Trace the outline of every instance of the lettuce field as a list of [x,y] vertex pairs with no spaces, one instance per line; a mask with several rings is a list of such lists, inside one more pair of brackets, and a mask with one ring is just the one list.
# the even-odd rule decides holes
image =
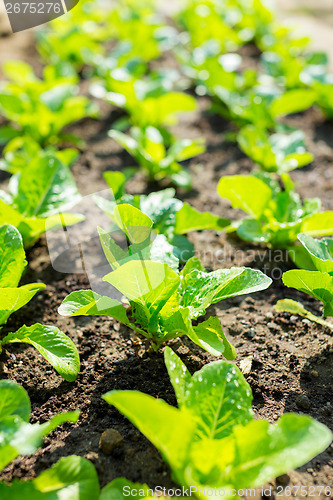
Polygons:
[[0,24],[0,448],[0,500],[121,500],[127,498],[316,498],[333,498],[333,76],[329,54],[315,48],[312,40],[280,20],[274,8],[263,0],[184,0],[168,6],[154,0],[81,0],[71,11],[35,29],[12,34]]

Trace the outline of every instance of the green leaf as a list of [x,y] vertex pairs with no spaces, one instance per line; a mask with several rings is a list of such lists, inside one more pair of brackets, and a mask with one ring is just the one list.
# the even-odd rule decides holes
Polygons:
[[168,299],[179,285],[180,279],[178,275],[166,264],[149,261],[141,261],[135,260],[127,263],[111,273],[105,276],[103,280],[108,282],[130,300],[141,302],[150,306],[156,305],[161,306],[160,301],[164,305]]
[[0,286],[1,288],[17,286],[20,280],[27,263],[26,261],[22,238],[17,229],[11,225],[2,225],[0,228]]
[[113,270],[117,269],[119,267],[128,260],[130,259],[130,250],[123,250],[120,246],[116,244],[114,240],[109,233],[105,232],[102,228],[99,227],[97,228],[102,248],[106,258],[110,265]]
[[299,240],[310,255],[311,258],[317,270],[325,273],[325,272],[329,273],[333,272],[333,239],[316,240],[312,238],[306,234],[299,234],[298,237]]
[[181,408],[185,401],[185,394],[187,387],[191,380],[191,375],[185,365],[177,355],[168,347],[166,347],[164,352],[164,356],[165,364],[167,368],[170,380],[174,389],[176,395],[177,401],[179,408]]
[[166,236],[162,234],[158,234],[153,240],[150,246],[150,254],[148,255],[151,260],[155,262],[159,262],[163,264],[165,263],[169,265],[170,268],[177,272],[179,267],[179,260],[176,256],[174,250],[175,250],[172,244],[168,242]]
[[139,122],[145,120],[149,117],[149,123],[154,126],[168,126],[177,124],[177,114],[196,110],[197,106],[195,98],[187,94],[180,92],[169,92],[156,98],[147,98],[141,103],[143,116],[139,117],[138,116]]
[[151,233],[151,229],[153,224],[152,220],[138,209],[128,204],[123,204],[115,206],[113,214],[114,220],[120,229],[124,232],[131,243],[141,243],[147,240]]
[[[226,359],[231,360],[235,359],[237,355],[235,348],[227,339],[223,331],[218,316],[214,317],[211,317],[207,320],[193,327],[193,329],[200,343],[199,345],[212,354],[218,356],[222,354]],[[194,342],[198,343],[190,333],[188,335]]]
[[205,313],[206,308],[211,304],[227,298],[259,291],[268,288],[273,281],[260,271],[243,267],[241,268],[219,269],[210,273],[194,270],[185,276],[181,286],[183,290],[181,304],[184,307],[189,307],[191,317],[195,318]]
[[263,227],[258,220],[252,219],[243,219],[238,226],[236,231],[238,236],[245,241],[249,241],[259,243],[268,243],[271,238],[270,232],[263,230]]
[[150,494],[152,490],[148,488],[146,484],[133,483],[124,478],[117,478],[103,488],[100,496],[98,500],[124,500],[128,497],[133,498],[144,500],[149,498],[152,499],[156,499],[157,497]]
[[[42,438],[61,425],[66,422],[76,423],[79,417],[79,412],[69,412],[56,415],[47,422],[41,424],[31,424],[27,421],[29,417],[27,410],[27,403],[25,400],[24,407],[17,408],[17,414],[14,410],[12,415],[4,415],[4,418],[0,420],[0,471],[19,455],[30,455],[35,452],[38,447],[42,444]],[[0,390],[6,396],[8,390],[8,386],[0,386]],[[16,395],[20,398],[17,405],[22,405],[22,395],[16,390]],[[24,420],[21,418],[22,410],[23,409]]]
[[30,417],[31,410],[31,406],[29,397],[25,389],[13,381],[9,380],[0,380],[0,393],[1,397],[0,402],[0,422],[4,421],[6,418],[16,416],[20,417],[23,421],[28,422]]
[[256,218],[262,215],[272,197],[272,190],[261,180],[253,176],[237,175],[235,176],[227,176],[220,179],[217,189],[218,193],[221,197],[229,199],[233,208],[240,208],[250,215]]
[[24,243],[24,245],[26,248],[33,245],[36,240],[45,232],[45,219],[27,218],[21,214],[16,210],[2,201],[0,199],[0,224],[10,224],[16,227],[19,231],[22,236]]
[[128,324],[126,308],[116,300],[106,296],[101,296],[91,290],[82,290],[73,292],[66,297],[58,309],[59,314],[66,316],[77,316],[104,315],[112,317],[120,321],[125,324]]
[[94,500],[99,498],[99,484],[96,470],[89,460],[76,456],[63,457],[53,466],[49,470],[45,471],[33,481],[37,489],[51,497],[50,492],[61,492],[61,500]]
[[298,268],[305,269],[311,271],[315,271],[317,270],[310,255],[304,247],[300,245],[293,245],[288,248],[288,255],[293,262],[295,263]]
[[103,395],[103,399],[108,403],[114,406],[132,422],[157,448],[171,467],[177,469],[183,467],[193,438],[195,426],[190,417],[190,413],[176,409],[161,400],[136,391],[112,391]]
[[24,325],[16,333],[10,333],[0,341],[3,345],[16,342],[29,344],[36,348],[42,355],[55,369],[64,379],[70,382],[76,380],[80,367],[80,361],[78,352],[72,340],[57,328],[52,326],[44,325],[37,323],[29,327]]
[[11,61],[6,61],[3,65],[2,69],[6,77],[13,82],[20,84],[28,82],[34,83],[39,81],[38,80],[33,71],[32,67],[28,64],[22,61],[14,60],[9,60]]
[[332,434],[327,427],[307,416],[288,414],[282,416],[275,425],[270,426],[268,421],[260,420],[250,421],[246,426],[236,426],[230,436],[220,440],[214,440],[198,441],[193,447],[191,455],[191,467],[185,472],[189,484],[193,484],[193,480],[211,487],[226,488],[227,492],[232,488],[252,488],[259,487],[279,476],[306,463],[318,454],[325,450],[332,440]]
[[224,299],[241,295],[253,293],[263,290],[267,289],[272,283],[272,279],[270,278],[259,270],[250,268],[242,267],[242,274],[237,274],[232,280],[227,282],[225,287],[221,288],[214,298],[214,303]]
[[185,276],[194,270],[200,271],[202,272],[206,272],[206,270],[199,259],[199,258],[194,256],[189,259],[182,270],[180,274],[180,275]]
[[326,212],[314,213],[308,216],[303,219],[300,232],[308,234],[310,236],[320,237],[321,236],[328,236],[333,234],[333,211],[324,211]]
[[168,157],[173,157],[177,161],[181,162],[189,159],[205,152],[205,142],[204,137],[196,140],[184,139],[176,142],[169,148],[168,153]]
[[27,217],[46,217],[71,207],[81,199],[77,189],[74,179],[68,167],[61,162],[55,155],[50,154],[43,157],[38,157],[27,166],[20,174],[16,174],[18,185],[13,197],[13,204],[19,211],[23,215]]
[[317,97],[316,92],[310,89],[294,89],[286,92],[279,97],[274,100],[271,106],[270,111],[273,117],[278,117],[285,116],[289,114],[296,113],[303,111],[311,107],[315,102]]
[[103,175],[110,189],[115,200],[119,200],[125,194],[125,190],[126,176],[121,172],[115,171],[117,172],[105,172]]
[[10,140],[14,139],[21,134],[20,133],[20,132],[14,128],[10,126],[5,125],[5,126],[0,127],[0,145],[2,146],[9,142]]
[[231,434],[235,426],[244,425],[253,419],[253,413],[251,407],[252,399],[252,395],[250,387],[237,367],[233,364],[222,361],[217,361],[206,365],[199,371],[194,374],[190,382],[186,385],[185,398],[185,407],[189,409],[194,415],[197,425],[195,440],[199,440],[207,438],[212,439],[221,439]]
[[5,324],[11,314],[18,310],[30,301],[34,297],[36,293],[45,288],[46,285],[39,283],[35,283],[33,284],[25,285],[18,288],[4,288],[0,289],[0,325]]
[[182,282],[182,291],[181,306],[184,307],[189,308],[191,318],[196,318],[201,315],[205,314],[206,308],[214,302],[214,299],[222,288],[226,286],[228,282],[232,280],[243,272],[243,268],[232,268],[230,269],[220,269],[210,273],[196,270],[186,274]]
[[284,283],[287,287],[291,287],[303,292],[323,302],[324,306],[324,316],[333,316],[333,278],[330,274],[317,271],[297,270],[291,270],[284,273],[282,278]]
[[254,126],[248,126],[241,129],[237,138],[240,148],[258,164],[264,170],[270,172],[277,172],[281,173],[290,171],[303,166],[311,162],[314,158],[311,154],[306,152],[304,141],[304,133],[299,130],[294,131],[288,134],[276,133],[270,136],[266,131]]
[[0,109],[6,117],[13,118],[23,112],[23,108],[21,99],[17,96],[4,93],[0,93]]
[[326,321],[321,318],[316,316],[309,311],[304,308],[302,304],[293,300],[289,299],[284,299],[278,301],[275,306],[275,310],[278,312],[287,312],[294,315],[296,314],[301,316],[309,320],[317,323],[321,325],[329,328],[333,331],[333,324]]
[[173,245],[174,249],[174,253],[177,258],[178,258],[180,263],[186,263],[189,259],[193,257],[195,253],[194,246],[187,238],[182,235],[174,235],[172,239],[171,240],[171,244]]
[[151,218],[153,222],[153,228],[160,233],[168,236],[173,233],[174,229],[176,212],[183,206],[183,202],[175,198],[175,191],[172,187],[164,190],[153,192],[146,196],[142,195],[140,197],[140,207],[141,211]]
[[222,229],[230,224],[229,220],[220,218],[215,216],[208,212],[200,212],[198,211],[187,203],[184,203],[181,209],[176,212],[176,216],[175,231],[176,234],[185,234],[192,231],[204,230],[208,229],[212,230],[221,231]]
[[96,470],[89,460],[76,456],[68,456],[61,459],[49,469],[43,472],[35,479],[31,481],[19,481],[15,480],[11,485],[0,484],[0,492],[2,500],[19,500],[23,497],[27,500],[53,500],[57,499],[66,500],[99,500],[100,489]]

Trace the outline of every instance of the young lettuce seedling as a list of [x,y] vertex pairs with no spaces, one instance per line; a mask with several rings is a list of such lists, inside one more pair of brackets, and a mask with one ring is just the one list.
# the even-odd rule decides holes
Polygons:
[[103,175],[110,189],[112,198],[111,201],[96,195],[93,199],[102,211],[104,211],[115,223],[114,212],[115,206],[119,204],[129,204],[140,210],[152,220],[152,229],[161,236],[159,238],[162,244],[164,236],[164,241],[172,245],[174,255],[178,258],[181,263],[185,263],[189,258],[194,256],[194,246],[184,235],[192,231],[209,230],[220,231],[231,223],[229,220],[217,217],[209,212],[200,212],[187,203],[175,198],[175,190],[171,188],[151,193],[148,195],[131,195],[127,193],[125,188],[126,182],[126,175],[121,172],[107,172]]
[[[24,388],[12,381],[6,380],[0,380],[0,399],[1,403],[0,416],[0,471],[16,458],[21,455],[27,456],[33,454],[42,444],[43,438],[65,422],[76,423],[80,415],[80,411],[72,411],[56,415],[43,424],[30,424],[31,405],[28,395]],[[22,498],[41,500],[51,500],[57,498],[64,500],[82,499],[98,500],[100,490],[96,471],[93,465],[82,457],[71,456],[61,459],[48,470],[44,471],[36,478],[31,481],[14,480],[11,484],[0,483],[0,500],[22,500]],[[79,497],[75,492],[80,492]]]
[[265,289],[271,284],[271,279],[259,271],[248,268],[221,269],[207,273],[197,257],[191,258],[181,272],[177,272],[178,262],[162,247],[155,247],[155,241],[151,242],[152,220],[136,208],[123,204],[115,207],[113,216],[126,235],[130,245],[127,252],[120,248],[109,235],[100,229],[99,234],[105,255],[113,271],[102,278],[127,299],[129,307],[125,307],[119,301],[106,296],[101,296],[91,290],[83,290],[71,293],[60,306],[59,313],[65,316],[94,315],[105,315],[113,317],[150,340],[152,347],[156,350],[165,342],[173,338],[186,335],[195,343],[215,356],[222,354],[232,360],[235,356],[235,350],[225,338],[218,317],[213,317],[195,326],[193,321],[206,314],[206,309],[212,304],[227,298],[254,292]]
[[297,168],[303,167],[313,161],[313,154],[306,152],[304,141],[304,134],[301,130],[296,130],[290,133],[277,133],[270,135],[264,130],[253,126],[248,126],[241,129],[237,137],[238,143],[243,152],[249,156],[261,169],[267,172],[275,172],[279,174],[287,173]]
[[164,128],[178,123],[178,114],[195,111],[198,107],[195,98],[188,94],[172,90],[173,82],[169,77],[167,73],[154,73],[146,78],[133,76],[126,68],[117,68],[116,70],[108,71],[103,81],[94,83],[91,88],[91,93],[98,98],[103,98],[115,106],[126,111],[129,116],[129,120],[122,120],[122,128],[126,127],[131,124],[143,130],[148,127],[158,128],[167,138],[169,133]]
[[254,420],[251,406],[252,398],[250,387],[237,367],[225,361],[217,361],[204,366],[200,371],[191,376],[186,367],[171,349],[165,348],[165,360],[169,375],[177,397],[178,409],[171,406],[161,400],[136,391],[111,391],[103,396],[106,402],[114,406],[123,414],[155,445],[171,468],[174,480],[185,487],[196,487],[195,497],[200,498],[198,490],[220,488],[225,491],[225,498],[233,498],[233,490],[259,487],[278,476],[304,464],[326,449],[332,441],[332,433],[327,427],[305,415],[285,414],[273,426],[266,420]]
[[[37,292],[45,288],[45,284],[34,283],[17,287],[27,263],[25,257],[21,235],[15,227],[3,224],[0,228],[0,300],[1,304],[0,319],[0,325],[4,325],[10,316],[29,302]],[[52,326],[37,323],[30,326],[23,326],[15,332],[8,333],[0,338],[0,353],[5,345],[13,343],[23,343],[33,345],[64,379],[68,381],[74,381],[77,377],[80,367],[80,362],[77,350],[72,340],[57,328]]]
[[204,152],[205,148],[203,139],[189,140],[188,139],[176,141],[167,149],[161,132],[156,127],[148,126],[147,128],[131,127],[129,136],[117,130],[110,130],[108,135],[126,149],[146,173],[149,179],[159,181],[166,178],[170,179],[176,186],[190,188],[191,186],[191,177],[189,172],[178,163],[187,160]]
[[24,498],[27,500],[53,500],[57,499],[66,500],[116,500],[116,497],[104,496],[100,495],[100,488],[97,473],[92,463],[88,460],[79,456],[71,455],[72,456],[63,457],[50,468],[44,471],[32,480],[19,480],[15,479],[11,484],[0,483],[0,494],[1,500],[21,500]]
[[10,81],[3,83],[0,92],[0,111],[6,119],[13,123],[13,125],[0,127],[0,144],[6,144],[9,140],[23,135],[31,138],[43,146],[59,144],[66,141],[83,143],[74,136],[61,132],[66,126],[87,116],[96,116],[97,111],[86,97],[74,95],[78,92],[76,76],[64,77],[58,75],[55,67],[51,66],[45,67],[42,81],[35,75],[31,66],[21,61],[4,62],[3,71]]
[[[139,490],[148,492],[148,486],[132,483],[121,478],[115,480],[107,485],[101,490],[99,485],[97,473],[93,465],[90,461],[74,455],[62,458],[49,469],[43,472],[34,479],[29,481],[15,479],[11,484],[0,482],[0,500],[22,500],[22,498],[41,500],[53,500],[57,498],[64,500],[103,500],[116,500],[123,497],[122,492]],[[13,381],[0,380],[0,399],[1,403],[0,416],[0,471],[19,456],[25,456],[33,454],[42,444],[43,438],[65,422],[76,423],[79,417],[80,411],[72,411],[56,415],[43,424],[30,424],[31,405],[29,397],[25,389]]]
[[[319,240],[315,239],[306,234],[299,234],[298,239],[302,243],[302,247],[292,247],[289,254],[294,257],[296,264],[304,269],[296,269],[285,272],[282,277],[283,283],[288,287],[294,288],[311,296],[321,301],[324,306],[324,316],[333,316],[333,238],[326,238]],[[290,312],[293,314],[298,314],[333,330],[333,325],[309,312],[299,303],[290,299],[279,300],[276,306],[277,311],[282,312]]]
[[0,161],[0,169],[8,172],[12,174],[15,174],[25,169],[34,160],[38,157],[41,160],[51,154],[56,157],[59,161],[67,167],[70,168],[77,158],[79,154],[77,150],[70,148],[59,150],[51,146],[43,149],[39,144],[29,137],[17,137],[4,147],[3,152],[3,157]]
[[[33,424],[29,423],[31,411],[31,406],[29,397],[25,389],[13,381],[7,380],[0,380],[0,399],[1,403],[0,414],[0,471],[4,468],[19,455],[30,455],[36,451],[42,444],[43,438],[59,426],[66,422],[76,423],[79,417],[80,411],[72,411],[56,415],[47,422],[40,424],[39,423]],[[3,500],[2,492],[5,488],[4,484],[0,484],[0,496]]]
[[9,184],[9,193],[0,190],[0,224],[12,224],[20,231],[26,248],[31,247],[46,230],[65,225],[69,226],[83,220],[82,216],[64,212],[76,204],[81,198],[72,175],[64,161],[69,161],[72,157],[71,149],[63,152],[53,153],[43,152],[37,153],[35,158],[22,170],[13,175]]
[[207,1],[198,0],[186,2],[184,7],[176,14],[175,19],[180,25],[190,36],[190,44],[189,51],[193,48],[202,48],[204,44],[212,42],[219,45],[219,53],[224,53],[229,50],[235,50],[241,46],[252,41],[256,41],[265,35],[271,35],[271,26],[274,20],[274,16],[267,6],[261,2],[252,2],[234,1],[232,4],[232,9],[226,4],[213,0]]
[[279,248],[289,248],[297,239],[297,235],[301,232],[318,236],[333,234],[333,211],[320,212],[321,204],[319,198],[307,199],[303,203],[298,193],[294,192],[294,186],[288,174],[281,175],[282,189],[278,181],[263,173],[259,173],[251,176],[243,175],[227,176],[220,179],[217,190],[220,196],[229,199],[233,208],[240,208],[249,216],[234,223],[226,231],[236,231],[238,236],[243,240],[258,243],[265,243],[272,247]]

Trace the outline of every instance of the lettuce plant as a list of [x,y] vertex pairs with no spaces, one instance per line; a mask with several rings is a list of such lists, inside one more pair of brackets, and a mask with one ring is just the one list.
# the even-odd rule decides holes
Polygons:
[[43,80],[37,78],[32,69],[27,63],[14,61],[4,63],[3,71],[10,81],[2,84],[0,91],[0,112],[12,125],[0,128],[0,143],[5,144],[11,139],[22,135],[30,137],[43,146],[58,144],[64,141],[72,141],[77,142],[77,138],[69,134],[63,133],[63,129],[74,122],[88,116],[96,116],[96,110],[86,97],[76,95],[78,91],[77,84],[77,77],[73,76],[67,77],[58,76],[55,67],[49,66],[44,68]]
[[[115,33],[114,35],[117,40],[126,47],[126,60],[138,59],[148,63],[153,60],[161,56],[163,48],[163,41],[170,31],[169,27],[165,25],[164,19],[158,15],[156,7],[153,2],[147,1],[138,3],[127,0],[118,6],[111,11],[107,20],[108,24]],[[176,34],[174,30],[171,30],[172,35]]]
[[[4,325],[10,316],[25,305],[41,290],[45,288],[45,284],[33,283],[18,287],[23,272],[27,264],[21,236],[17,229],[9,225],[1,225],[0,230],[0,296],[1,300],[0,325]],[[19,330],[2,335],[0,341],[0,354],[4,346],[14,343],[24,343],[34,346],[66,381],[74,381],[77,377],[80,367],[79,355],[75,346],[71,339],[57,328],[52,326],[37,323],[30,326],[23,325]]]
[[78,456],[73,455],[71,456],[63,457],[50,468],[44,471],[33,480],[19,480],[15,479],[11,484],[0,483],[0,494],[2,500],[21,500],[22,498],[38,500],[53,500],[57,499],[66,500],[115,500],[115,498],[100,496],[100,490],[97,473],[92,463],[88,460]]
[[326,117],[331,120],[333,119],[333,99],[332,95],[333,87],[333,79],[332,74],[328,76],[327,81],[321,82],[316,81],[313,85],[314,90],[315,89],[317,97],[316,103],[317,103],[323,112]]
[[134,218],[128,219],[129,205],[117,205],[113,215],[131,243],[127,252],[118,246],[108,233],[99,228],[101,243],[107,260],[113,270],[102,279],[111,285],[123,296],[127,298],[127,307],[118,301],[107,296],[102,296],[91,290],[84,290],[73,292],[64,300],[59,309],[59,313],[65,316],[96,315],[104,315],[112,317],[149,339],[153,349],[157,351],[163,343],[173,338],[186,335],[195,343],[215,356],[222,354],[231,360],[235,355],[235,351],[225,337],[217,317],[212,317],[194,326],[193,321],[206,314],[206,309],[212,304],[227,298],[254,292],[265,289],[271,284],[272,280],[258,270],[247,268],[220,269],[212,272],[206,272],[198,258],[194,257],[189,260],[181,272],[177,271],[177,263],[164,246],[156,248],[154,242],[150,243],[152,220],[133,207],[131,211],[137,210],[137,223],[133,225]]
[[69,168],[77,158],[79,154],[77,150],[70,148],[59,150],[51,146],[43,149],[40,145],[31,138],[22,136],[24,137],[18,137],[10,141],[3,149],[3,157],[0,161],[0,169],[13,174],[17,173],[24,169],[34,160],[38,157],[41,160],[50,154],[54,155],[58,160]]
[[[187,2],[185,6],[177,16],[177,20],[181,27],[187,31],[189,35],[191,46],[196,48],[210,40],[214,40],[219,44],[219,53],[238,49],[244,42],[233,27],[229,25],[223,17],[222,13],[223,9],[218,9],[218,3],[211,0],[198,0],[191,2]],[[223,12],[226,13],[226,8]]]
[[111,194],[111,201],[95,194],[94,199],[99,208],[103,211],[115,222],[114,213],[115,206],[119,204],[129,204],[140,210],[151,219],[153,231],[160,235],[160,241],[168,242],[174,248],[173,252],[181,263],[185,263],[188,259],[194,255],[194,248],[192,244],[184,235],[192,231],[205,230],[211,230],[220,231],[231,223],[226,219],[220,218],[208,212],[200,212],[187,203],[175,198],[175,190],[172,188],[165,189],[157,192],[153,192],[148,195],[131,195],[126,192],[125,187],[127,177],[126,173],[118,172],[105,172],[104,177],[110,188]]
[[260,80],[258,85],[243,91],[231,91],[221,85],[214,87],[214,95],[221,101],[221,106],[216,106],[216,109],[224,116],[233,121],[240,127],[248,125],[253,125],[260,129],[265,129],[274,130],[279,123],[279,119],[291,114],[301,112],[308,109],[315,103],[316,97],[316,92],[311,89],[295,89],[283,92],[276,85],[274,81],[267,85],[264,78]]
[[111,391],[103,396],[106,402],[114,406],[132,422],[158,449],[171,468],[174,480],[181,485],[192,488],[191,492],[196,498],[200,498],[199,489],[225,489],[225,498],[233,498],[233,490],[259,487],[278,476],[306,463],[329,446],[332,440],[332,433],[327,427],[305,415],[285,414],[273,426],[266,420],[255,420],[251,406],[252,396],[250,388],[239,369],[231,363],[220,361],[208,364],[192,376],[179,358],[167,347],[165,353],[165,360],[169,375],[177,397],[178,408],[174,408],[163,401],[136,391]]
[[191,184],[191,179],[190,174],[179,162],[187,160],[205,151],[204,141],[202,139],[192,140],[187,139],[181,140],[176,140],[167,150],[163,136],[157,128],[150,126],[144,129],[137,127],[130,128],[130,136],[116,130],[110,130],[108,135],[119,143],[132,156],[145,172],[150,180],[155,180],[159,181],[166,178],[171,180],[177,186],[190,188]]
[[[275,50],[271,47],[261,55],[261,61],[264,71],[282,84],[288,90],[300,88],[311,85],[312,82],[323,78],[327,71],[328,59],[326,54],[321,52],[309,52],[303,53],[303,46],[296,48],[289,40],[289,43],[280,43],[278,47],[275,47]],[[295,50],[302,53],[295,54]]]
[[55,19],[40,28],[36,33],[37,45],[37,49],[41,57],[45,63],[55,65],[62,75],[80,72],[85,65],[93,65],[95,58],[104,55],[106,51],[102,42],[110,37],[110,30],[106,26],[106,13],[105,5],[102,7],[99,2],[87,1],[78,3],[75,7],[75,13],[72,11],[67,12],[66,16]]
[[[122,491],[125,486],[132,491],[136,488],[142,490],[147,490],[147,486],[131,483],[121,478],[110,483],[101,490],[99,485],[97,473],[93,465],[90,461],[78,456],[70,456],[62,458],[49,469],[44,471],[34,479],[29,481],[15,479],[11,484],[0,482],[0,500],[20,500],[24,498],[38,500],[53,500],[57,498],[64,500],[115,500],[122,497]],[[0,380],[0,399],[1,403],[0,416],[0,471],[19,456],[25,456],[33,454],[42,444],[43,438],[65,422],[76,423],[79,417],[80,411],[72,411],[59,414],[42,424],[37,423],[33,424],[29,423],[31,412],[31,405],[29,397],[24,388],[11,380]]]
[[289,133],[275,133],[270,135],[264,130],[251,125],[242,128],[237,137],[238,143],[243,152],[249,156],[262,170],[269,172],[276,172],[279,174],[286,173],[295,169],[305,166],[313,161],[313,155],[306,151],[304,143],[304,133],[298,129]]
[[219,50],[222,54],[228,50],[234,50],[238,47],[246,43],[259,40],[265,35],[270,34],[270,28],[273,21],[273,15],[264,3],[259,1],[235,0],[228,4],[214,0],[197,0],[186,2],[185,7],[176,16],[176,20],[180,25],[189,35],[191,45],[195,47],[201,46],[207,41],[215,41],[219,46]]
[[229,200],[233,208],[240,208],[249,215],[233,224],[227,230],[231,232],[236,231],[238,236],[244,240],[259,243],[265,243],[272,247],[279,248],[287,248],[297,240],[297,235],[301,232],[317,236],[333,234],[333,211],[320,212],[321,204],[319,198],[306,199],[303,203],[298,193],[294,192],[294,187],[290,177],[286,174],[281,175],[282,188],[278,181],[265,174],[257,174],[252,176],[240,175],[221,177],[217,188],[220,196]]
[[[324,307],[324,316],[333,316],[333,238],[326,238],[319,240],[315,239],[306,234],[299,234],[298,238],[303,247],[294,247],[289,251],[298,266],[303,267],[303,269],[298,269],[290,270],[284,273],[282,279],[284,284],[288,287],[294,288],[311,296],[321,301]],[[292,312],[292,314],[299,314],[326,327],[333,329],[333,325],[314,315],[308,311],[300,304],[289,299],[278,301],[276,307],[279,312],[283,311]]]
[[[13,460],[20,455],[29,455],[35,452],[38,447],[41,446],[43,438],[59,426],[66,422],[76,423],[79,417],[80,411],[72,411],[56,415],[47,422],[40,424],[30,424],[31,405],[29,397],[25,389],[13,381],[7,380],[0,380],[0,398],[1,402],[0,417],[0,470],[7,466]],[[0,493],[5,487],[0,483]],[[1,499],[3,497],[1,492]]]
[[69,150],[56,153],[39,151],[39,153],[35,151],[35,157],[20,171],[20,167],[24,158],[33,154],[34,148],[28,150],[23,150],[21,154],[14,152],[14,160],[11,164],[14,170],[19,170],[11,179],[9,185],[9,193],[0,190],[0,224],[8,223],[16,226],[22,235],[25,247],[31,247],[46,230],[65,225],[69,226],[82,220],[82,216],[64,212],[60,214],[73,206],[81,199],[73,177],[65,162],[70,162],[74,154]]
[[[170,71],[171,75],[171,80],[169,74],[164,72],[150,74],[147,78],[133,76],[127,68],[118,68],[112,71],[108,71],[104,76],[102,81],[96,82],[91,86],[91,92],[95,97],[102,98],[119,108],[125,110],[129,117],[129,123],[142,129],[151,126],[157,128],[161,128],[177,124],[179,114],[196,110],[197,106],[195,98],[190,95],[183,92],[173,91],[174,82],[173,79],[174,72]],[[126,126],[128,121],[125,121]]]

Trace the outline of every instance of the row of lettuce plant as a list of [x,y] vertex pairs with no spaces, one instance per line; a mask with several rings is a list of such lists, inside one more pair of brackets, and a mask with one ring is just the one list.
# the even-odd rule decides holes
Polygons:
[[[256,488],[293,468],[304,464],[326,448],[332,440],[332,434],[328,428],[305,415],[288,414],[283,416],[272,426],[265,420],[255,420],[253,416],[251,390],[239,369],[228,362],[218,361],[208,364],[192,376],[180,359],[170,348],[165,349],[165,363],[177,398],[178,408],[137,391],[112,391],[103,396],[106,402],[115,406],[156,446],[171,468],[174,480],[193,498],[200,498],[217,489],[223,492],[224,498],[235,498],[238,493],[250,488]],[[153,490],[146,485],[134,484],[122,478],[117,479],[100,489],[96,472],[92,464],[86,459],[74,455],[62,459],[31,481],[15,481],[10,485],[0,484],[0,493],[3,500],[19,500],[24,495],[27,499],[48,500],[59,498],[66,500],[116,500],[128,497],[137,498],[155,498]],[[27,455],[37,449],[43,437],[64,422],[76,422],[80,412],[70,412],[57,415],[44,424],[30,424],[30,400],[24,389],[11,381],[0,381],[0,392],[2,404],[0,418],[2,439],[0,445],[0,470],[19,455]]]
[[[71,149],[58,151],[54,148],[68,141],[82,147],[82,141],[62,131],[65,126],[86,116],[97,116],[96,110],[85,97],[72,95],[77,91],[78,71],[84,77],[94,77],[91,89],[92,96],[105,99],[125,113],[108,134],[127,149],[152,180],[170,179],[176,186],[190,187],[190,177],[179,163],[204,152],[202,140],[177,140],[170,130],[180,112],[196,110],[196,99],[183,91],[188,83],[181,81],[182,88],[174,90],[178,74],[149,71],[149,63],[174,45],[172,39],[182,41],[183,49],[179,55],[191,80],[196,83],[198,93],[208,92],[214,98],[214,108],[234,122],[241,129],[237,137],[240,146],[264,171],[280,173],[283,185],[267,175],[221,179],[218,192],[251,217],[235,224],[208,213],[202,213],[174,198],[175,191],[167,190],[146,196],[130,196],[125,189],[126,174],[108,173],[106,179],[115,196],[114,203],[95,197],[95,201],[124,233],[129,243],[129,250],[124,252],[104,229],[99,229],[101,244],[112,271],[103,279],[128,299],[123,303],[89,290],[74,292],[60,306],[59,312],[67,316],[102,314],[112,316],[149,339],[154,350],[175,336],[186,335],[195,343],[212,354],[235,359],[235,349],[225,337],[217,316],[195,324],[211,304],[230,297],[267,288],[272,281],[258,270],[235,268],[207,272],[198,259],[192,256],[193,249],[184,235],[193,230],[209,229],[235,231],[246,240],[265,243],[284,248],[294,243],[299,232],[328,235],[331,212],[320,212],[319,200],[300,200],[286,172],[310,163],[313,157],[305,150],[303,133],[286,128],[278,119],[317,103],[329,115],[323,96],[329,85],[325,76],[320,83],[315,71],[323,66],[324,58],[303,55],[304,44],[275,24],[269,11],[258,2],[235,1],[222,6],[210,1],[190,3],[177,19],[186,29],[188,37],[165,25],[150,2],[138,6],[127,0],[121,8],[107,10],[83,1],[67,24],[59,20],[54,22],[55,31],[40,33],[38,47],[47,64],[42,81],[23,63],[7,63],[6,74],[10,82],[3,85],[0,101],[1,113],[11,124],[1,128],[1,142],[6,145],[2,168],[13,174],[8,193],[1,193],[3,218],[21,231],[23,241],[14,226],[1,226],[5,246],[1,267],[6,297],[15,292],[19,302],[9,301],[3,320],[29,300],[24,294],[43,288],[40,284],[17,288],[25,263],[23,240],[26,247],[32,246],[44,231],[51,215],[51,227],[78,223],[83,217],[58,212],[71,208],[79,198],[69,167],[77,154]],[[168,371],[177,396],[179,410],[135,391],[109,393],[103,397],[128,417],[158,448],[168,463],[178,484],[198,487],[192,493],[195,498],[199,487],[220,487],[230,496],[234,488],[256,487],[280,474],[305,463],[329,445],[333,437],[326,427],[305,416],[285,415],[272,427],[264,420],[253,421],[250,389],[235,365],[222,361],[209,364],[192,377],[179,359],[167,348],[165,352]],[[134,485],[120,478],[100,491],[95,470],[90,463],[79,457],[66,457],[32,481],[1,486],[5,498],[53,498],[55,494],[65,499],[123,498],[124,487],[149,492],[145,485]],[[76,414],[27,431],[29,416],[27,397],[17,385],[3,381],[9,402],[2,411],[4,442],[10,452],[2,467],[18,455],[34,452],[42,436],[64,421],[78,419]],[[55,328],[37,324],[8,334],[1,342],[30,342],[68,381],[75,378],[80,367],[77,352],[70,340]],[[268,75],[235,71],[239,62],[238,54],[227,54],[253,40],[263,52],[262,60]],[[291,67],[296,53],[302,68],[292,81],[289,68],[280,68],[286,57],[281,55],[285,41],[289,42]],[[251,182],[264,196],[247,200]],[[269,67],[268,49],[281,59]],[[118,41],[108,55],[105,44],[112,37]],[[4,269],[14,270],[14,278],[9,278]],[[296,279],[284,281],[295,287]],[[304,84],[302,74],[311,75]],[[152,228],[159,234],[152,239]],[[13,259],[12,246],[18,249]],[[237,21],[237,9],[243,15]],[[273,73],[283,76],[283,83]]]

